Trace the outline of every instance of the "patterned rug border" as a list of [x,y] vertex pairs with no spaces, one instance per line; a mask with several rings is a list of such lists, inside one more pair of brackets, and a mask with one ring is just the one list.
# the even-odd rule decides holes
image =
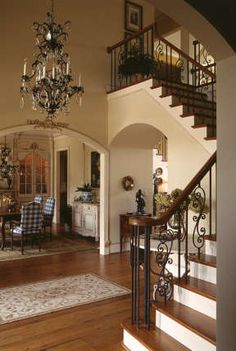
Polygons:
[[67,251],[67,250],[64,251],[40,253],[38,254],[32,254],[28,256],[22,255],[18,257],[12,257],[1,259],[0,257],[0,264],[6,262],[8,262],[16,260],[20,260],[36,258],[41,257],[56,255],[63,254],[74,253],[90,251],[95,251],[95,252],[99,250],[99,248],[83,248],[85,249],[72,250],[72,249]]
[[97,297],[94,301],[76,302],[66,306],[58,307],[54,308],[51,310],[34,313],[25,316],[21,316],[8,321],[9,320],[3,321],[0,313],[0,326],[3,325],[36,317],[44,315],[54,314],[55,313],[64,310],[68,310],[72,308],[79,307],[81,306],[99,302],[112,299],[123,296],[128,295],[132,292],[130,289],[115,282],[109,279],[107,279],[95,273],[87,272],[89,273],[83,273],[60,278],[43,280],[32,283],[27,283],[16,286],[4,288],[0,288],[0,293],[5,290],[12,290],[20,288],[37,286],[41,286],[46,283],[53,282],[58,282],[68,280],[72,278],[86,276],[92,276],[109,284],[117,287],[123,290],[118,293],[116,293],[112,296]]

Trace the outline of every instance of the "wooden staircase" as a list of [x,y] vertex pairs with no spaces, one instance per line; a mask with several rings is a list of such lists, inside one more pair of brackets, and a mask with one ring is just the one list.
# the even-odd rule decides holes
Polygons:
[[175,279],[174,284],[174,289],[173,300],[165,304],[160,302],[152,306],[153,312],[155,317],[149,330],[144,328],[139,329],[128,320],[122,323],[124,334],[123,343],[126,350],[133,351],[183,351],[187,350],[198,351],[211,351],[216,350],[216,285],[215,281],[216,271],[216,256],[212,255],[212,251],[216,252],[216,244],[215,237],[206,237],[205,253],[199,256],[190,254],[189,256],[190,264],[190,276],[187,281]]
[[[178,116],[178,121],[191,132],[191,128],[195,130],[200,129],[203,131],[202,136],[205,141],[216,141],[216,103],[208,100],[208,97],[206,93],[198,91],[195,87],[187,84],[153,80],[153,83],[150,94],[166,108],[172,110],[169,112]],[[216,150],[216,142],[215,142],[211,151]],[[192,133],[194,137],[194,131]]]
[[205,139],[208,140],[216,139],[216,103],[208,100],[208,97],[206,93],[197,91],[197,89],[190,85],[178,83],[169,83],[162,81],[163,82],[158,82],[153,85],[152,89],[162,86],[162,92],[160,96],[162,98],[166,97],[171,96],[172,101],[170,105],[172,108],[180,106],[182,107],[182,114],[180,114],[180,117],[185,118],[185,117],[194,116],[194,123],[191,128],[206,128],[207,132]]

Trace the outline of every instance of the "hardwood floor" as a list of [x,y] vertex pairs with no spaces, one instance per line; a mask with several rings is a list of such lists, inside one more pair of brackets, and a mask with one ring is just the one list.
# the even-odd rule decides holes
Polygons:
[[[0,326],[0,351],[7,351],[107,351],[118,351],[123,350],[121,346],[122,335],[122,331],[120,323],[124,319],[130,317],[131,301],[131,295],[120,297],[69,309],[11,323]],[[129,259],[127,254],[113,254],[109,256],[100,256],[97,250],[74,253],[67,253],[50,256],[38,257],[7,262],[0,262],[0,269],[1,275],[0,284],[0,288],[7,287],[49,279],[54,279],[87,272],[93,272],[107,279],[111,280],[127,287],[130,287],[131,279],[130,274]]]

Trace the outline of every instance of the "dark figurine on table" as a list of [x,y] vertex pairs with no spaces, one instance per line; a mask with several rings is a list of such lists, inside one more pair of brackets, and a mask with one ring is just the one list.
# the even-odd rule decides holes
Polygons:
[[141,215],[145,214],[145,205],[144,194],[141,189],[139,189],[136,194],[136,198],[137,208],[136,214]]

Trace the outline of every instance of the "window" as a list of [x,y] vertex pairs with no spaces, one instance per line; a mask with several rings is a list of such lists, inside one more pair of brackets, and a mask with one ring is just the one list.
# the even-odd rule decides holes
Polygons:
[[24,157],[20,159],[19,185],[19,195],[30,195],[34,196],[36,194],[42,194],[48,195],[49,179],[49,166],[48,157],[46,153],[45,154],[41,153],[37,150],[32,150],[27,153]]

